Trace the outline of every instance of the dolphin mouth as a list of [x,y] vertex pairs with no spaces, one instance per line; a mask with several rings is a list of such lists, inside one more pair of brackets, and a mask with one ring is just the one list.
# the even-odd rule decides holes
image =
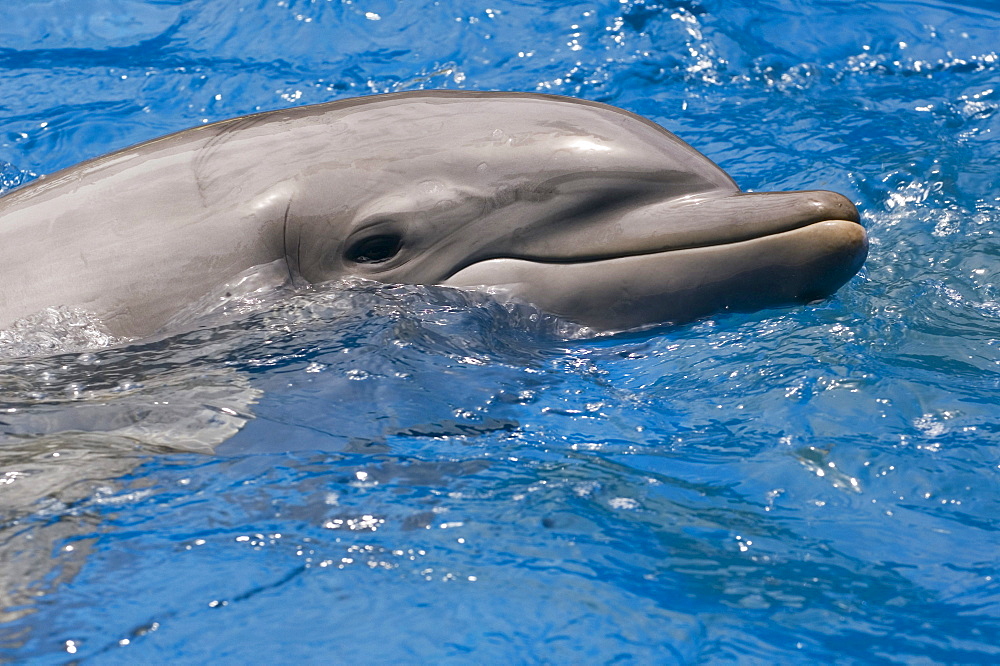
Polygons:
[[656,323],[682,324],[722,310],[748,311],[812,301],[830,296],[860,270],[869,252],[867,236],[852,203],[853,219],[825,219],[810,221],[781,231],[721,242],[594,258],[544,260],[521,258],[498,258],[482,260],[461,269],[440,284],[457,287],[488,288],[507,297],[530,302],[544,310],[601,331],[625,330]]
[[574,264],[692,249],[713,247],[775,235],[827,221],[839,220],[860,225],[859,212],[853,203],[842,195],[827,191],[736,193],[720,197],[695,196],[658,202],[634,207],[611,219],[599,215],[581,219],[549,220],[516,239],[516,249],[508,248],[491,255],[474,257],[467,264],[458,266],[453,275],[484,260],[506,258],[553,264]]
[[850,222],[860,226],[860,214],[855,205],[843,195],[828,191],[801,191],[792,192],[739,193],[723,198],[699,202],[689,207],[677,207],[677,215],[688,216],[677,232],[666,235],[653,252],[639,252],[634,254],[642,254],[716,246],[756,239],[808,227],[815,224],[834,221]]

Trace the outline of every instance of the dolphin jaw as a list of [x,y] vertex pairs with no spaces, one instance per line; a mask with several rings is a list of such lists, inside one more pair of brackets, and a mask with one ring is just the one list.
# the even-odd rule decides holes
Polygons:
[[830,296],[862,268],[868,249],[867,234],[856,220],[823,220],[786,231],[755,238],[714,245],[575,261],[550,261],[515,258],[484,259],[460,270],[439,284],[453,287],[483,289],[517,300],[526,301],[542,309],[598,330],[609,331],[630,329],[656,323],[682,324],[721,310],[746,311],[812,301]]

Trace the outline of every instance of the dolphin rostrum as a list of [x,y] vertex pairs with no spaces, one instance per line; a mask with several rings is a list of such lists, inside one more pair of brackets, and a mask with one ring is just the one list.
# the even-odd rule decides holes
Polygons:
[[618,330],[659,322],[681,323],[722,309],[747,310],[812,300],[830,295],[861,269],[868,244],[854,204],[834,192],[742,193],[726,172],[678,138],[647,119],[605,104],[539,94],[493,92],[421,91],[365,97],[252,115],[201,126],[130,147],[39,179],[0,198],[0,328],[52,305],[79,308],[97,315],[114,335],[150,336],[186,305],[250,267],[283,260],[289,274],[313,283],[353,275],[384,282],[489,287],[595,329]]

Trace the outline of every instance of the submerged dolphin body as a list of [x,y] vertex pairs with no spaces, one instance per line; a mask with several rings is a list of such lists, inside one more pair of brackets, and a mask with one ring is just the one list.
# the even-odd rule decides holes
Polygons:
[[249,267],[283,260],[289,273],[313,283],[353,275],[385,282],[497,288],[546,310],[600,330],[619,330],[657,322],[683,322],[723,309],[748,310],[829,296],[859,270],[867,254],[867,239],[853,204],[831,191],[744,194],[719,167],[672,134],[644,118],[604,104],[538,94],[426,91],[367,97],[253,115],[194,128],[109,154],[45,177],[0,198],[0,328],[49,306],[74,306],[98,315],[113,334],[136,337],[152,335],[183,307]]

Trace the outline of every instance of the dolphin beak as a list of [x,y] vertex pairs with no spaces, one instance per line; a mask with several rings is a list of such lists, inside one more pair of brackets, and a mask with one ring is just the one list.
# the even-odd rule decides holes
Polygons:
[[860,216],[854,204],[844,196],[834,192],[816,190],[812,191],[748,193],[738,193],[729,197],[704,200],[676,208],[676,214],[685,218],[683,223],[677,225],[678,232],[672,241],[672,250],[687,247],[700,247],[747,240],[798,229],[818,222],[840,220],[860,223]]
[[549,220],[518,236],[516,249],[512,248],[503,256],[534,261],[571,263],[720,245],[773,235],[828,220],[859,222],[859,214],[853,203],[838,193],[827,191],[800,191],[795,192],[735,193],[728,196],[696,195],[637,205],[610,215],[599,214],[559,220]]
[[684,323],[721,310],[745,311],[811,301],[831,295],[860,269],[868,253],[867,237],[854,205],[838,193],[806,192],[735,194],[724,198],[675,202],[659,211],[669,216],[668,224],[647,219],[658,205],[644,207],[640,217],[622,221],[620,234],[607,236],[603,248],[587,248],[577,260],[570,257],[485,259],[460,270],[442,283],[450,286],[493,287],[493,291],[529,302],[545,310],[599,330],[622,330],[655,323]]

